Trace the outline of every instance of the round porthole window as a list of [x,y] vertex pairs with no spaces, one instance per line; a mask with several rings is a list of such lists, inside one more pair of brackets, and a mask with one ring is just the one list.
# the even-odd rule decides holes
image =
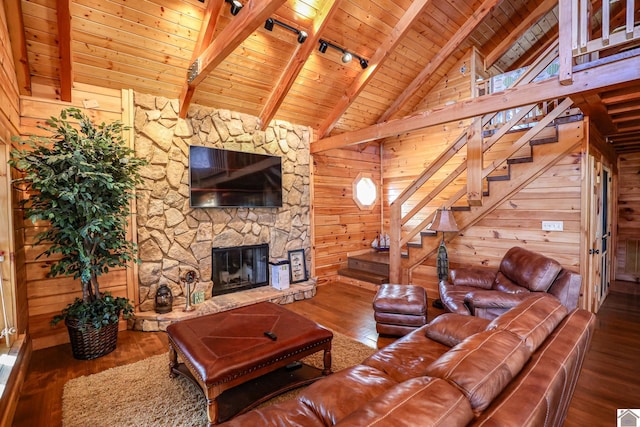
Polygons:
[[354,200],[361,209],[372,209],[376,202],[377,198],[377,187],[370,174],[364,173],[360,173],[356,178],[353,185],[353,196]]

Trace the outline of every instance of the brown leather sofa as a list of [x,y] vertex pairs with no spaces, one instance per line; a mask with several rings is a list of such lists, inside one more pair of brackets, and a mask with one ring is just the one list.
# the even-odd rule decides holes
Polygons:
[[562,426],[594,328],[594,315],[580,308],[569,312],[557,299],[546,294],[537,294],[492,321],[466,315],[447,313],[375,353],[356,366],[331,374],[301,391],[297,398],[254,410],[228,421],[224,426],[305,426],[448,426]]
[[450,281],[442,281],[439,285],[440,298],[445,309],[450,312],[492,319],[518,304],[535,293],[546,292],[556,297],[570,310],[577,307],[581,289],[581,279],[580,275],[562,267],[556,260],[520,247],[512,247],[504,256],[497,270],[486,268],[453,268],[450,273]]

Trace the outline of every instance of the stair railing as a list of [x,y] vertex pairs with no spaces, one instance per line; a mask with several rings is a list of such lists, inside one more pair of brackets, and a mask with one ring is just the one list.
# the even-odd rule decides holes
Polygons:
[[[421,188],[449,161],[467,144],[467,132],[466,130],[455,140],[433,161],[425,169],[390,205],[390,227],[389,231],[390,241],[389,262],[391,282],[400,283],[402,274],[401,257],[401,248],[427,227],[434,210],[424,215],[425,219],[415,226],[406,231],[403,238],[402,228],[419,213],[423,211],[435,198],[467,169],[466,159],[430,192],[420,200],[416,204],[406,215],[402,216],[402,206]],[[482,178],[484,179],[511,156],[549,123],[570,106],[571,100],[566,100],[561,103],[563,109],[557,108],[553,110],[556,114],[548,114],[544,117],[521,138],[512,145],[508,155],[502,159],[493,162],[482,170]],[[558,57],[558,41],[556,40],[535,63],[531,66],[514,82],[514,86],[529,84]],[[534,110],[538,104],[531,104],[516,110],[510,120],[495,131],[491,138],[482,144],[484,153],[503,136],[512,129]],[[479,119],[483,129],[494,119],[499,112],[494,112],[473,120],[470,128],[476,125]],[[450,208],[468,192],[466,184],[455,195],[447,200],[445,207]],[[539,110],[544,113],[546,109]],[[543,127],[540,123],[546,123]]]

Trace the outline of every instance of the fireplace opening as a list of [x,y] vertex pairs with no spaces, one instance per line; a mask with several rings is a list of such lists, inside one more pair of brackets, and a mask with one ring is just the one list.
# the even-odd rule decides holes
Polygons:
[[268,272],[269,248],[268,244],[221,248],[212,248],[212,279],[213,285],[212,296],[220,295],[263,286],[267,286],[269,282]]

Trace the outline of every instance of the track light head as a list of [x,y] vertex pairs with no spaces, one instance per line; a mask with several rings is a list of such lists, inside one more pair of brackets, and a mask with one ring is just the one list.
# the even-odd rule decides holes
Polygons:
[[353,58],[352,54],[346,51],[345,51],[341,59],[343,63],[349,63],[352,59]]
[[230,3],[231,4],[230,13],[234,16],[236,16],[243,7],[243,4],[238,0],[225,0],[226,3]]
[[301,30],[300,30],[298,34],[298,38],[297,39],[298,43],[302,44],[307,39],[308,35],[305,31]]
[[274,21],[272,18],[268,18],[265,22],[264,28],[269,31],[272,31],[274,26]]
[[361,57],[359,61],[362,69],[366,69],[368,66],[368,61],[366,59],[362,58]]
[[319,44],[320,42],[319,50],[321,53],[325,53],[328,47],[328,43],[322,40],[320,40]]

